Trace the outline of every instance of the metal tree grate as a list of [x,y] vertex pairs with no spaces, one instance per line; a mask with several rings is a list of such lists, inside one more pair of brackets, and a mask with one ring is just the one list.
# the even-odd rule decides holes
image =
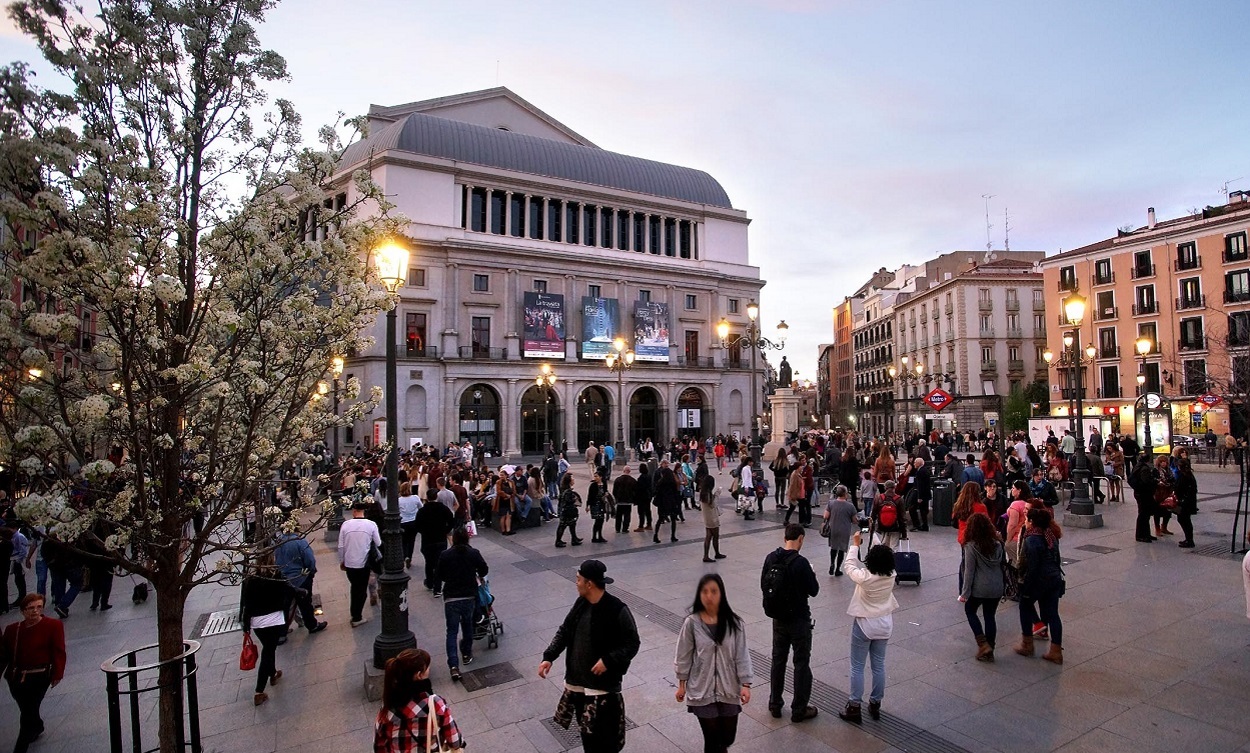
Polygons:
[[1193,554],[1227,560],[1235,559],[1243,555],[1242,553],[1230,552],[1231,545],[1226,541],[1199,546],[1194,548],[1189,551]]
[[506,662],[479,668],[481,669],[465,672],[462,676],[462,684],[465,689],[471,692],[517,680],[524,676],[510,663]]
[[201,615],[197,620],[195,628],[190,636],[195,639],[242,630],[242,625],[239,619],[238,610],[224,610]]
[[1100,554],[1107,554],[1121,550],[1117,548],[1093,544],[1088,544],[1081,546],[1075,547],[1076,550],[1090,552]]

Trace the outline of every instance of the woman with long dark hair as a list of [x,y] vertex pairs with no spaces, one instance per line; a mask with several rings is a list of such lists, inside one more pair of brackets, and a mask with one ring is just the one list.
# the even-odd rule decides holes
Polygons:
[[379,710],[375,722],[374,753],[408,753],[427,750],[428,733],[431,710],[434,715],[433,727],[445,748],[464,748],[464,742],[446,700],[434,693],[429,677],[431,660],[429,653],[420,649],[406,649],[386,662],[383,692],[383,707]]
[[952,509],[951,516],[952,521],[958,528],[957,537],[958,543],[962,546],[966,540],[965,536],[967,521],[975,514],[980,513],[989,516],[988,509],[983,500],[983,491],[981,485],[974,481],[964,482],[961,488],[957,499]]
[[678,702],[685,702],[689,711],[698,718],[704,736],[704,753],[725,753],[736,739],[738,718],[744,705],[749,703],[753,678],[752,662],[747,645],[745,627],[728,602],[721,575],[709,572],[700,579],[690,614],[684,622],[677,641],[675,667],[678,686],[675,696]]
[[[703,520],[705,527],[705,538],[703,548],[704,553],[703,562],[710,563],[726,557],[719,549],[719,526],[720,510],[716,502],[715,479],[709,475],[704,475],[699,480],[699,501]],[[715,560],[711,558],[709,549],[715,552]]]
[[566,546],[563,540],[563,534],[566,529],[570,530],[571,541],[574,546],[580,546],[583,540],[577,536],[576,526],[582,501],[581,496],[573,489],[574,475],[570,472],[562,476],[558,510],[559,522],[557,528],[555,546],[560,549]]
[[1034,637],[1039,619],[1049,628],[1050,649],[1042,658],[1057,664],[1063,664],[1063,627],[1058,611],[1059,601],[1065,590],[1058,541],[1053,531],[1051,514],[1045,507],[1033,507],[1027,513],[1028,526],[1021,532],[1023,557],[1019,586],[1019,609],[1022,638],[1014,652],[1023,656],[1032,656],[1034,652]]
[[853,536],[851,548],[842,569],[856,585],[847,613],[854,618],[851,636],[850,665],[850,695],[846,708],[838,715],[845,721],[859,724],[862,720],[861,704],[863,699],[865,666],[870,656],[873,682],[868,707],[869,715],[874,719],[879,719],[886,680],[885,659],[886,649],[893,628],[892,613],[900,606],[893,594],[896,581],[894,574],[894,550],[882,544],[871,547],[864,558],[860,561],[861,534],[857,531]]
[[777,510],[781,508],[785,493],[786,486],[790,473],[790,464],[784,447],[779,447],[776,456],[769,466],[774,475],[774,500]]
[[[959,600],[964,603],[966,616],[978,646],[976,657],[978,661],[993,662],[996,642],[996,610],[1004,591],[1003,567],[1004,549],[997,532],[986,514],[978,512],[968,517],[963,545],[962,586]],[[984,629],[977,615],[979,609],[984,618]]]
[[1178,545],[1181,548],[1191,548],[1195,546],[1193,539],[1193,528],[1190,516],[1197,512],[1197,483],[1189,460],[1187,458],[1179,460],[1175,489],[1178,505],[1176,512],[1176,517],[1185,537]]

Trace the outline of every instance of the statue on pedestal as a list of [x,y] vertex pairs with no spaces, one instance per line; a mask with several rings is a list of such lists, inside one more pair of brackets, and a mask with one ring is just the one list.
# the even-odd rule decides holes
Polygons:
[[779,367],[779,387],[788,388],[792,386],[793,376],[791,367],[785,356],[783,356]]

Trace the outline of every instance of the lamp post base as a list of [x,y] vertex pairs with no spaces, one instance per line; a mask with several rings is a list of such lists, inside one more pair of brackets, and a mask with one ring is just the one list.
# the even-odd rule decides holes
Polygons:
[[1063,517],[1063,527],[1091,529],[1103,527],[1104,523],[1101,512],[1096,512],[1094,503],[1088,499],[1083,500],[1073,499]]

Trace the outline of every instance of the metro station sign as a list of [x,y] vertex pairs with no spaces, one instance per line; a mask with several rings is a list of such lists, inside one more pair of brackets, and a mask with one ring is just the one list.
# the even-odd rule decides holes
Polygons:
[[922,399],[924,403],[939,412],[950,405],[954,402],[954,397],[943,389],[937,388],[926,394]]
[[1221,398],[1217,395],[1207,393],[1197,397],[1197,402],[1201,403],[1208,408],[1214,407],[1221,402]]

